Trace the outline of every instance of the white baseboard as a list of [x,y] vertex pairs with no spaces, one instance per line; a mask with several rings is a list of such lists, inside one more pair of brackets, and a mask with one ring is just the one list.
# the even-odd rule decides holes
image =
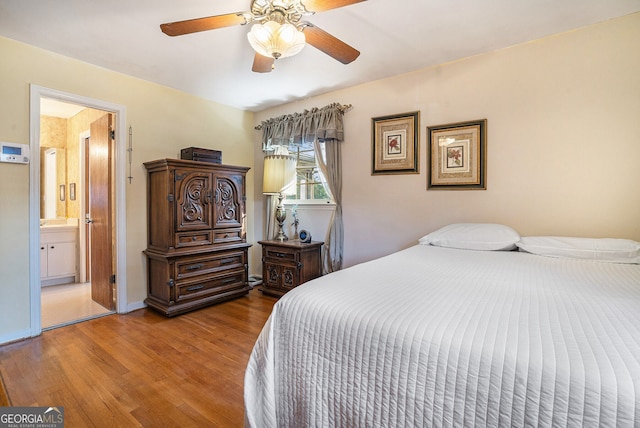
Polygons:
[[127,304],[126,309],[127,307],[127,313],[137,310],[142,309],[147,307],[147,306],[143,301],[140,301],[136,302]]
[[0,336],[0,345],[8,344],[14,342],[15,342],[26,339],[31,338],[31,330],[23,330],[25,331],[17,332],[13,332],[10,334]]

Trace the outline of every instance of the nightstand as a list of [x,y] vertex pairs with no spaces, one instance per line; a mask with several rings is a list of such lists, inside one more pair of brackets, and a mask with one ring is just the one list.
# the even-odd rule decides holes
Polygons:
[[322,275],[322,265],[321,248],[324,243],[315,241],[308,243],[302,243],[298,241],[285,241],[269,240],[267,241],[258,241],[262,248],[263,282],[261,290],[264,294],[279,297],[297,286]]

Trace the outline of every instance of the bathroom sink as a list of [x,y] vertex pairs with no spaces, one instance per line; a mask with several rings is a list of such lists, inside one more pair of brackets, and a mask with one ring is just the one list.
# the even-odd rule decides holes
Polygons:
[[60,218],[56,219],[40,219],[40,228],[51,228],[72,227],[78,227],[78,219],[74,218]]

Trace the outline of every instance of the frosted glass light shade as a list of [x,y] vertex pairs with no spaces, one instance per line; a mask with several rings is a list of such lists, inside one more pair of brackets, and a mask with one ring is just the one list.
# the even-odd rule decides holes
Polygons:
[[293,25],[288,23],[280,24],[274,21],[269,21],[264,24],[254,24],[247,36],[250,44],[257,53],[266,57],[271,57],[277,59],[292,56],[300,52],[305,46],[305,35]]
[[268,155],[264,159],[263,194],[295,194],[296,172],[296,161],[295,157],[286,155]]

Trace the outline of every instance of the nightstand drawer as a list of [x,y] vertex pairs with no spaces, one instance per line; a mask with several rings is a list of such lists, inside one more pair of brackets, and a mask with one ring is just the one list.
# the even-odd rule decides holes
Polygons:
[[283,262],[296,262],[298,257],[299,252],[294,249],[289,248],[277,247],[269,247],[267,246],[264,250],[264,256],[266,260],[273,261],[274,263]]
[[228,252],[216,253],[206,256],[189,257],[181,258],[175,262],[175,277],[176,283],[184,280],[221,272],[226,270],[238,268],[244,269],[246,263],[243,251],[230,251]]

